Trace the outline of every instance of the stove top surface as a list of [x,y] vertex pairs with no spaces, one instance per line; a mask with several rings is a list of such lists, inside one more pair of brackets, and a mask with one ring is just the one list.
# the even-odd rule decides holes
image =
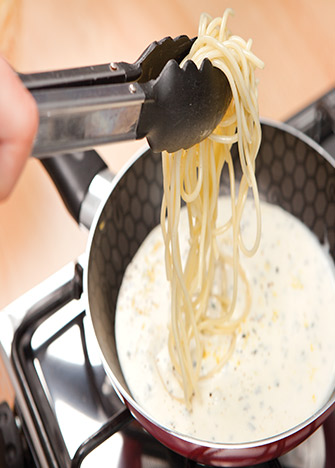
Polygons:
[[[23,423],[25,433],[32,451],[32,458],[27,466],[72,467],[108,466],[112,468],[188,468],[204,466],[182,457],[163,446],[151,436],[131,417],[130,423],[107,439],[99,434],[103,426],[109,435],[121,414],[121,420],[128,417],[126,409],[114,391],[104,371],[94,338],[87,324],[84,299],[77,298],[75,276],[81,266],[70,264],[57,274],[6,309],[6,318],[2,317],[2,329],[8,329],[7,339],[3,343],[5,349],[11,346],[10,334],[14,335],[12,356],[21,388],[18,394],[15,410]],[[292,452],[282,459],[251,466],[259,468],[324,468],[325,455],[324,438],[322,429],[306,441],[303,450]],[[29,311],[21,322],[20,313],[30,302]],[[307,449],[309,466],[303,460]],[[31,423],[35,426],[35,432],[30,430]],[[99,435],[95,441],[95,432]]]
[[[7,368],[11,368],[10,360],[14,366],[17,378],[14,378],[16,395],[15,410],[26,439],[26,466],[72,467],[77,466],[98,466],[143,468],[194,467],[201,466],[168,450],[142,429],[136,421],[130,419],[128,412],[115,393],[104,371],[96,345],[88,327],[84,300],[81,296],[80,278],[85,261],[85,256],[75,264],[71,264],[6,308],[0,316],[0,339],[2,346],[1,352]],[[321,143],[335,157],[334,117],[335,113],[335,90],[332,91],[288,121]],[[298,449],[279,460],[256,466],[260,468],[324,468],[326,462],[325,439],[322,427]],[[116,433],[104,441],[104,436],[99,432],[102,427],[109,431],[115,429]],[[126,419],[128,424],[119,431],[119,422]]]

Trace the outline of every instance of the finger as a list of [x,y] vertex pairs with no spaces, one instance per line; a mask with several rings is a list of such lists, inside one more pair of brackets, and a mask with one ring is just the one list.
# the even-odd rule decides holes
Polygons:
[[32,96],[25,88],[16,74],[3,59],[0,59],[0,199],[6,198],[12,190],[23,168],[26,161],[30,154],[35,135],[38,127],[38,113],[36,104]]

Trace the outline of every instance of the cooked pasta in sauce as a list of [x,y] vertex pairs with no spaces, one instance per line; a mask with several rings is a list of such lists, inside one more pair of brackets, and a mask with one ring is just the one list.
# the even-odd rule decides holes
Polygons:
[[[170,309],[170,289],[165,273],[164,246],[160,227],[155,228],[143,243],[126,271],[118,299],[115,328],[118,354],[122,370],[133,397],[156,421],[178,432],[204,440],[222,442],[242,442],[255,440],[274,435],[292,427],[312,415],[325,401],[334,387],[335,363],[335,343],[333,337],[335,322],[335,270],[330,257],[312,233],[298,220],[277,206],[261,203],[262,217],[262,236],[259,249],[254,257],[240,259],[251,287],[251,311],[238,328],[235,350],[225,366],[210,378],[199,381],[199,393],[193,398],[191,412],[186,408],[180,386],[176,380],[168,352],[168,333]],[[219,361],[230,341],[223,335],[216,335],[207,343],[203,353],[202,372],[205,373]],[[255,238],[255,216],[253,202],[247,201],[241,228],[245,238]],[[182,209],[180,240],[183,258],[187,251],[188,240],[187,213]],[[238,298],[234,314],[239,315],[244,306],[245,292],[243,282],[239,282]],[[227,233],[218,239],[219,248],[229,253],[231,249],[231,235]],[[219,199],[219,220],[229,212],[230,200]],[[226,269],[228,289],[232,287],[232,270],[228,265]],[[216,304],[214,300],[210,306],[214,315]],[[221,279],[220,275],[215,278],[214,288]]]
[[[232,94],[232,101],[221,122],[208,138],[191,148],[171,154],[163,152],[162,157],[164,191],[161,213],[161,224],[165,246],[165,258],[166,272],[171,288],[171,307],[168,348],[175,375],[183,392],[182,397],[187,407],[191,410],[193,396],[197,393],[199,381],[204,378],[209,378],[222,367],[230,357],[235,345],[237,327],[250,309],[250,295],[246,277],[239,263],[240,250],[251,256],[257,251],[261,233],[261,222],[258,191],[255,175],[255,162],[261,138],[257,98],[256,68],[260,68],[264,65],[251,51],[252,40],[246,41],[230,32],[227,26],[228,17],[232,10],[227,9],[222,18],[210,18],[208,14],[201,16],[197,38],[184,62],[191,59],[199,68],[204,58],[208,59],[226,75]],[[247,247],[240,231],[240,222],[249,188],[255,200],[257,227],[253,243]],[[229,343],[217,364],[204,374],[202,367],[204,349],[208,340],[219,332],[229,338]],[[217,222],[217,204],[221,174],[226,166],[229,172],[231,200],[231,217],[222,225]],[[183,265],[180,256],[179,227],[179,215],[182,200],[187,204],[189,230],[189,248]],[[228,295],[224,280],[214,293],[213,286],[215,266],[219,259],[218,268],[230,264],[233,269],[232,293]],[[216,239],[218,232],[231,230],[233,248],[229,258],[218,251]],[[237,298],[237,280],[242,280],[247,287],[245,308],[241,315],[232,320]],[[234,166],[230,149],[236,141],[242,173],[241,181],[235,181]],[[212,318],[208,313],[208,304],[215,299],[217,314]],[[239,187],[236,193],[235,184]]]

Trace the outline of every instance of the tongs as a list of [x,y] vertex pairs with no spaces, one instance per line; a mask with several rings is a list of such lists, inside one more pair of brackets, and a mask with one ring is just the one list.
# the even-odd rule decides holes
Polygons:
[[140,139],[146,137],[150,146],[155,153],[164,150],[173,152],[183,148],[187,149],[210,135],[223,117],[231,100],[231,90],[226,76],[205,58],[199,70],[192,61],[187,61],[182,68],[178,65],[188,53],[195,40],[183,35],[173,39],[168,37],[149,45],[134,64],[122,62],[33,74],[18,74],[35,99],[39,110],[39,128],[32,154],[37,157],[92,148],[98,145],[119,141]]

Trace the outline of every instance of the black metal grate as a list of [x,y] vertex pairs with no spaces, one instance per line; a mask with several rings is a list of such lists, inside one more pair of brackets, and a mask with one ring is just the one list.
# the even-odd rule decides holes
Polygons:
[[[76,326],[80,328],[83,350],[86,346],[83,321],[85,316],[85,310],[72,318],[51,337],[44,342],[37,348],[32,349],[32,339],[36,329],[73,299],[79,299],[82,291],[81,282],[81,269],[77,267],[74,278],[36,304],[28,313],[16,332],[13,342],[12,361],[29,410],[38,433],[49,467],[68,467],[75,468],[80,467],[84,459],[95,449],[116,432],[122,430],[124,435],[123,457],[128,460],[126,466],[140,466],[144,468],[198,468],[204,467],[169,450],[141,428],[128,411],[120,402],[118,407],[113,404],[109,406],[101,392],[100,384],[96,380],[88,355],[85,351],[85,368],[89,377],[91,397],[95,405],[106,413],[106,423],[79,446],[73,458],[70,457],[66,446],[52,406],[34,365],[34,359],[38,356],[41,361],[49,346],[58,339],[72,327]],[[275,460],[270,462],[255,466],[252,468],[280,468],[279,461]],[[60,371],[54,378],[60,379],[60,385],[67,385],[67,374]],[[89,402],[86,398],[86,402],[89,412]],[[28,441],[29,445],[33,447],[32,441]],[[29,438],[29,432],[24,435]]]

